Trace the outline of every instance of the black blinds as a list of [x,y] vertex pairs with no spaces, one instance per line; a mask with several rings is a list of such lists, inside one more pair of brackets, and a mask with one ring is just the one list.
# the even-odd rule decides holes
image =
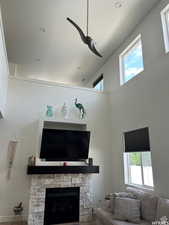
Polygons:
[[150,147],[149,134],[149,130],[147,126],[146,128],[136,129],[138,130],[129,131],[124,133],[125,151],[126,152],[141,152],[150,151]]

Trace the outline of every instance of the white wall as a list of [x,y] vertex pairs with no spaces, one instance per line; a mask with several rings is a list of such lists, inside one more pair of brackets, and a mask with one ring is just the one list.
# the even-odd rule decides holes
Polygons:
[[7,60],[5,44],[3,28],[2,20],[1,15],[1,9],[0,12],[0,117],[3,116],[4,116],[5,112],[6,103],[7,87],[7,82],[9,73],[8,68],[8,64]]
[[[76,96],[84,105],[87,112],[88,128],[91,132],[90,156],[94,158],[94,164],[99,165],[100,167],[100,175],[93,175],[92,187],[96,204],[104,195],[112,190],[111,177],[111,158],[111,126],[109,121],[110,115],[110,107],[108,103],[108,96],[105,94],[101,94],[94,91],[81,88],[73,88],[57,86],[52,86],[14,79],[10,79],[9,84],[9,90],[7,102],[7,111],[5,119],[0,121],[0,200],[0,221],[11,220],[13,206],[19,201],[23,201],[25,209],[25,214],[27,214],[30,177],[26,174],[27,162],[28,157],[35,153],[36,138],[39,118],[45,113],[47,104],[53,105],[59,113],[64,101],[66,101],[70,106],[70,108],[76,110],[74,107],[74,100]],[[19,141],[12,171],[12,175],[10,180],[6,180],[7,168],[7,151],[8,141],[16,137],[17,137]]]
[[[155,191],[165,196],[169,196],[169,181],[168,177],[169,163],[169,101],[169,54],[165,54],[160,13],[164,6],[169,3],[169,0],[163,0],[157,5],[128,38],[110,58],[107,62],[90,81],[89,85],[90,87],[95,77],[96,77],[103,73],[104,74],[105,90],[110,92],[112,108],[112,122],[113,132],[111,137],[113,142],[113,172],[112,176],[113,182],[113,190],[117,191],[124,188],[123,169],[123,158],[122,133],[123,131],[135,129],[140,127],[149,126],[150,130],[151,145],[152,151],[152,159],[154,175]],[[142,36],[144,61],[145,70],[141,74],[130,81],[123,86],[120,86],[119,65],[119,55],[140,32]]]

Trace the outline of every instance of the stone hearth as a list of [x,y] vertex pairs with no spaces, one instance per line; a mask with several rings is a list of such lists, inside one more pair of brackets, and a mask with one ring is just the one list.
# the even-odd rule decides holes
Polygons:
[[80,222],[90,222],[92,219],[92,215],[93,199],[90,188],[90,181],[91,175],[87,174],[56,174],[54,175],[33,175],[31,176],[31,180],[30,197],[29,206],[28,225],[43,225],[44,221],[45,199],[46,192],[46,188],[51,188],[80,187]]

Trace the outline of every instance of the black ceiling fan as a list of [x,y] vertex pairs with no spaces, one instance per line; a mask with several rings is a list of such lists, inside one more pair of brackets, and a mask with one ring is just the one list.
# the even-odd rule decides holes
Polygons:
[[72,20],[69,18],[66,19],[78,30],[76,31],[78,31],[83,42],[83,43],[87,44],[90,50],[96,55],[100,57],[102,57],[102,56],[97,50],[95,46],[95,42],[89,35],[88,37],[89,25],[89,0],[87,0],[87,34],[85,35],[81,28]]

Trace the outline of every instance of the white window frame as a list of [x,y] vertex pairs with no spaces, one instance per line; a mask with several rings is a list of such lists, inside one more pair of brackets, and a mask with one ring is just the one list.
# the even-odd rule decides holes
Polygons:
[[162,23],[163,33],[165,48],[165,52],[168,53],[169,51],[169,22],[167,20],[167,15],[169,12],[169,3],[161,12],[161,19]]
[[[128,80],[126,83],[125,79],[125,75],[124,66],[123,59],[127,52],[128,52],[133,49],[138,42],[141,41],[142,44],[142,40],[141,35],[140,33],[129,45],[119,56],[119,65],[120,69],[119,67],[120,71],[120,84],[121,86],[128,82]],[[137,74],[132,78],[130,79],[132,79],[136,76],[140,74],[140,73],[144,71],[144,58],[143,61],[143,69]],[[143,51],[142,52],[143,54]]]
[[[125,185],[134,186],[142,188],[151,189],[153,190],[154,188],[154,184],[153,186],[149,186],[144,184],[144,178],[142,159],[142,154],[141,155],[141,171],[142,181],[142,185],[136,184],[131,182],[131,178],[129,164],[129,154],[131,153],[123,153],[124,163],[124,175]],[[152,177],[153,179],[153,184],[154,182],[154,177]],[[141,153],[143,153],[144,152],[139,152]],[[151,152],[150,153],[151,155]]]

